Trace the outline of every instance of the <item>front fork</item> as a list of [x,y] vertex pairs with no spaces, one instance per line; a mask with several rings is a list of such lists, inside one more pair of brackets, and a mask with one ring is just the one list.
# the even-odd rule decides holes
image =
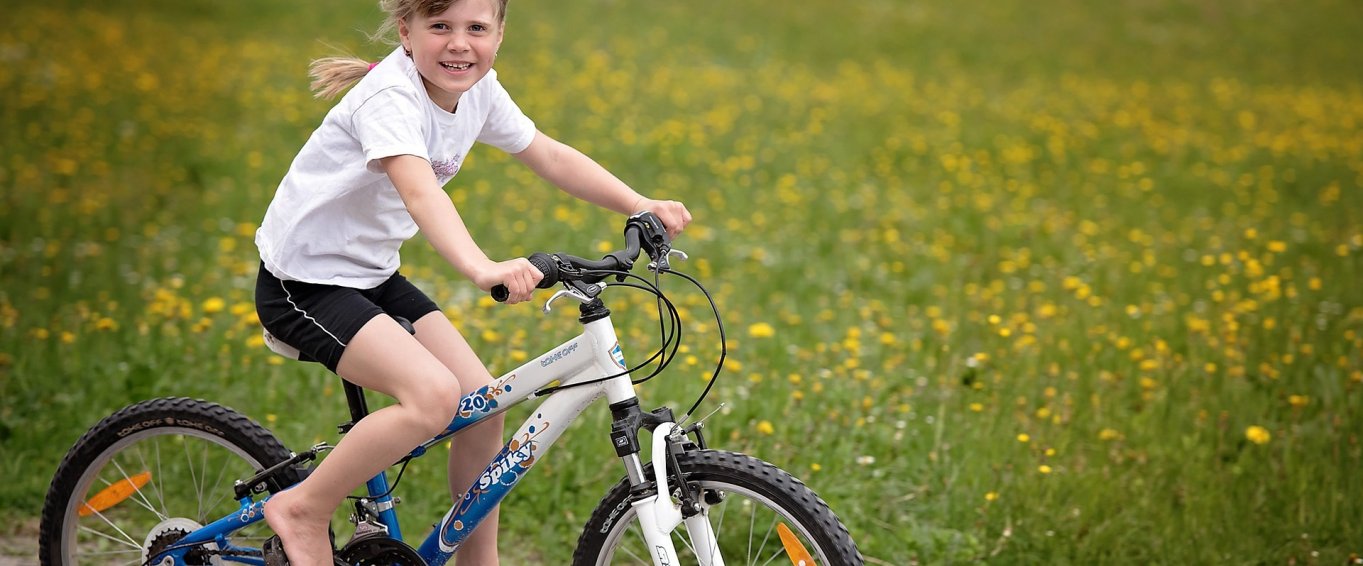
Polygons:
[[[684,430],[678,427],[670,409],[662,408],[646,414],[640,410],[636,398],[611,406],[615,420],[612,427],[612,442],[625,467],[631,487],[631,501],[655,566],[681,564],[670,534],[684,522],[700,566],[723,566],[724,562],[718,551],[715,534],[702,503],[702,494],[686,481],[678,462],[678,454],[698,448],[686,438],[686,432],[695,432],[701,448],[705,445],[698,425]],[[652,478],[640,462],[638,432],[642,427],[652,431]]]

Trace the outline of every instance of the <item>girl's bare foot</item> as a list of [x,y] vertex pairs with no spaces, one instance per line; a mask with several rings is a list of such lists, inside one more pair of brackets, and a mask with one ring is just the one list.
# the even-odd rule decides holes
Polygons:
[[264,508],[266,521],[282,542],[291,566],[333,566],[331,539],[328,534],[330,511],[319,513],[306,507],[304,499],[294,489],[274,494],[266,502]]

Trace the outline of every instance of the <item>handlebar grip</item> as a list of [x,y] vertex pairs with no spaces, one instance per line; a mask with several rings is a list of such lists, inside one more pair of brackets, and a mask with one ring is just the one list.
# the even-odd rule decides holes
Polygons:
[[509,289],[503,284],[498,284],[493,287],[489,291],[492,298],[497,302],[505,302],[509,297]]
[[[542,252],[536,252],[526,259],[545,276],[537,283],[537,288],[544,289],[552,287],[558,283],[559,277],[558,270],[552,257]],[[498,302],[505,302],[509,297],[509,289],[503,284],[497,284],[489,291],[492,298]]]
[[537,288],[546,289],[555,286],[559,281],[559,271],[554,260],[550,255],[541,252],[537,252],[528,256],[527,260],[545,276],[537,283]]

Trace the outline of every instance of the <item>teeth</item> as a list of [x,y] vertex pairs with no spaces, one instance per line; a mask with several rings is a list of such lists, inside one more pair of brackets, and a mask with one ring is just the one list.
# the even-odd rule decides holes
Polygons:
[[464,70],[470,67],[472,65],[468,63],[460,63],[456,64],[446,63],[440,63],[443,67],[455,70]]

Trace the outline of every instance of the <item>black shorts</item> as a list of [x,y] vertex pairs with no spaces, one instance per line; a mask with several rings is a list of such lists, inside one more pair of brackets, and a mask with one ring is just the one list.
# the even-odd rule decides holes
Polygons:
[[276,338],[299,350],[304,360],[318,361],[334,372],[348,343],[366,323],[377,316],[386,314],[413,322],[440,309],[434,302],[400,274],[396,273],[385,282],[372,289],[359,289],[294,281],[281,281],[261,265],[258,276],[255,295],[257,312],[262,325]]

